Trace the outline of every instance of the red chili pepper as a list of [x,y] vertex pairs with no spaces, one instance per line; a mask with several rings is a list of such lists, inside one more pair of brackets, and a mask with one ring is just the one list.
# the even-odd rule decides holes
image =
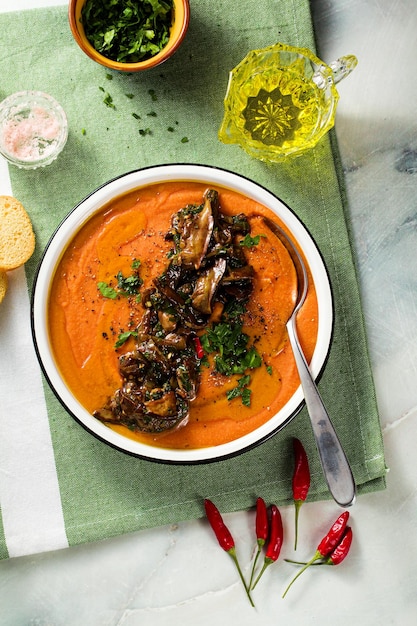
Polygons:
[[[345,532],[341,540],[334,550],[330,554],[326,559],[319,562],[312,563],[315,565],[332,565],[332,566],[340,564],[344,560],[348,554],[353,538],[352,527],[346,526]],[[290,559],[284,559],[288,562],[300,565],[306,565],[306,562],[295,561]]]
[[196,353],[198,359],[202,359],[204,356],[204,352],[200,338],[197,335],[195,338],[194,336],[194,341]]
[[269,559],[271,562],[275,562],[278,558],[280,553],[283,541],[283,528],[281,515],[277,506],[273,504],[271,507],[271,521],[270,519],[271,530],[270,537],[266,553],[265,559]]
[[204,501],[206,516],[211,527],[214,532],[220,546],[223,550],[227,552],[234,562],[244,587],[248,598],[252,606],[254,606],[250,593],[245,581],[237,558],[234,540],[229,530],[225,524],[219,511],[212,501],[206,498]]
[[296,438],[293,439],[294,463],[294,468],[292,482],[293,497],[295,508],[295,537],[294,550],[296,550],[298,541],[298,526],[299,512],[302,504],[306,500],[310,485],[310,470],[307,455],[303,446],[300,440]]
[[319,544],[315,553],[311,559],[306,563],[302,567],[297,574],[291,581],[287,587],[282,597],[285,597],[289,589],[295,581],[309,566],[314,564],[317,560],[326,558],[332,555],[333,551],[341,542],[346,529],[349,516],[349,512],[345,511],[336,520],[329,531]]
[[341,563],[346,557],[350,549],[352,543],[353,537],[352,527],[347,526],[344,534],[340,542],[327,558],[325,563],[331,565],[337,565]]
[[263,547],[268,537],[268,526],[269,528],[268,519],[267,508],[264,500],[258,496],[256,504],[256,526],[257,546],[257,550],[253,564],[252,569],[250,580],[248,587],[250,590],[252,583],[253,579],[257,562]]
[[257,541],[258,545],[262,548],[266,541],[268,537],[268,517],[266,504],[262,498],[258,496],[256,504],[256,529]]
[[334,523],[331,528],[327,534],[322,540],[318,546],[316,554],[321,555],[317,558],[328,556],[334,549],[339,543],[344,534],[347,524],[349,517],[349,511],[344,511],[338,518]]
[[219,511],[212,501],[205,499],[204,503],[207,518],[215,534],[221,548],[227,552],[235,548],[235,542],[229,530],[225,524]]
[[277,506],[273,504],[270,508],[271,512],[270,527],[270,536],[264,560],[263,566],[254,584],[251,589],[253,590],[258,583],[266,568],[278,559],[281,549],[283,541],[283,528],[281,515]]

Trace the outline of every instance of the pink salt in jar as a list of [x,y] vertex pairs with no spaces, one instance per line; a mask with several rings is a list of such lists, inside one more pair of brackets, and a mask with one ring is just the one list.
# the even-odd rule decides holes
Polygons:
[[24,169],[33,169],[45,166],[55,160],[65,145],[68,134],[68,126],[65,112],[57,101],[47,94],[37,91],[22,91],[9,96],[0,103],[0,154],[4,156],[8,162]]

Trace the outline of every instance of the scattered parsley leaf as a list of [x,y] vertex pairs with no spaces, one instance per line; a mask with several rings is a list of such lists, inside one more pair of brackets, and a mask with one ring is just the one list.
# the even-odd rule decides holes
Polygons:
[[123,296],[127,297],[136,296],[136,301],[140,302],[140,289],[143,283],[143,281],[137,272],[142,262],[138,259],[134,259],[131,264],[132,274],[126,277],[119,271],[116,276],[117,284],[115,288],[105,282],[101,282],[97,283],[97,287],[102,296],[106,298],[115,299],[119,296]]
[[117,280],[117,287],[120,291],[122,295],[130,296],[137,295],[139,290],[143,283],[143,281],[137,274],[133,274],[127,277],[123,276],[122,272],[118,272],[116,276]]
[[127,331],[119,334],[116,342],[114,347],[117,349],[126,343],[126,342],[130,337],[134,337],[134,338],[138,336],[138,333],[135,331]]
[[250,406],[250,398],[252,391],[247,387],[250,383],[250,377],[251,376],[247,375],[238,380],[237,386],[227,392],[226,396],[229,401],[236,398],[241,397],[243,406]]
[[240,246],[250,248],[258,245],[261,237],[266,237],[266,235],[261,234],[254,237],[252,237],[249,233],[245,235],[245,236],[239,243]]
[[181,142],[182,143],[188,143],[189,140],[188,137],[182,137]]
[[113,100],[112,96],[101,87],[98,88],[105,94],[105,96],[103,100],[104,104],[110,108],[116,109],[114,108],[116,108],[113,102]]
[[262,360],[259,354],[254,346],[251,346],[248,350],[245,355],[242,359],[242,366],[246,369],[244,370],[251,369],[255,369],[261,366]]
[[97,282],[97,287],[103,297],[112,299],[116,299],[118,295],[115,289],[111,287],[108,283],[102,282]]

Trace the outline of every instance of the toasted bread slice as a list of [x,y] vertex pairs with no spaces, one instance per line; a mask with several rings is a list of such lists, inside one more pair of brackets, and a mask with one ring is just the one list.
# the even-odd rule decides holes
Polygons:
[[0,303],[1,303],[5,296],[7,291],[8,281],[7,276],[5,272],[0,271]]
[[33,253],[35,246],[35,238],[30,218],[21,203],[16,199],[10,196],[0,196],[0,271],[9,271],[21,266],[30,258]]

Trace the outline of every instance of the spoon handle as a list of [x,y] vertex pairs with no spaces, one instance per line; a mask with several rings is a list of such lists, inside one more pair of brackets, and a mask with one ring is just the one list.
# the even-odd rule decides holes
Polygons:
[[315,439],[322,467],[330,493],[336,502],[343,507],[348,507],[354,503],[356,494],[356,487],[350,466],[334,428],[312,376],[299,342],[294,323],[294,318],[291,318],[287,324],[289,337],[304,394],[305,401],[310,418]]

